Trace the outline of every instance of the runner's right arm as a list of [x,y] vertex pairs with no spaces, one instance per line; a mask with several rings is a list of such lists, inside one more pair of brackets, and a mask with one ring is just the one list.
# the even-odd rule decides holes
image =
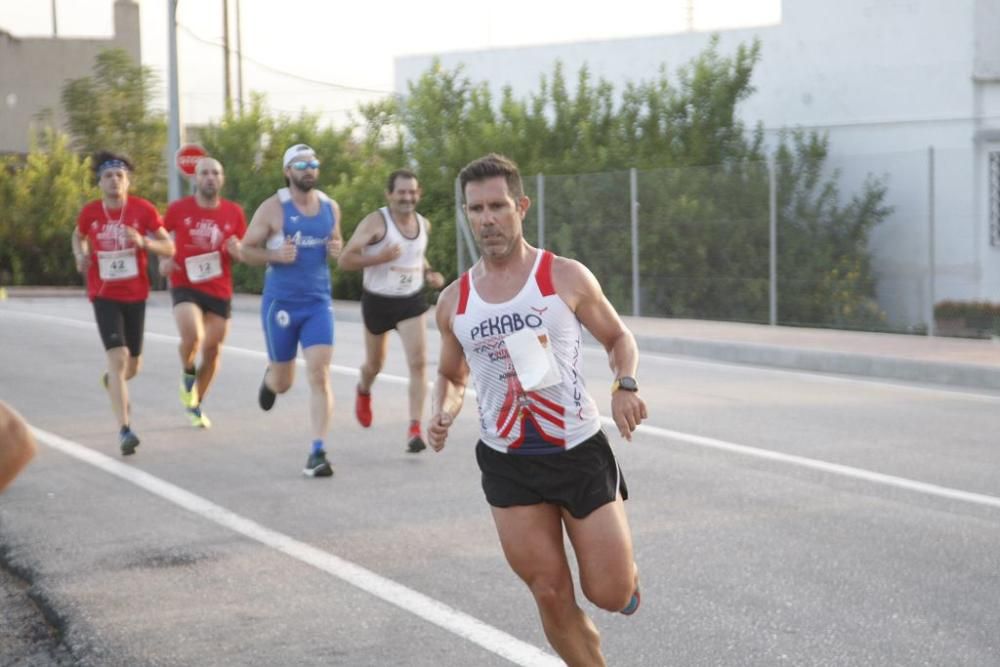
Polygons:
[[343,270],[352,271],[360,270],[366,267],[384,263],[397,258],[401,253],[401,248],[397,245],[387,246],[379,255],[364,255],[364,248],[379,239],[385,232],[385,221],[380,212],[376,211],[366,216],[358,225],[338,258],[338,267]]
[[427,429],[429,443],[435,451],[439,451],[444,447],[451,424],[463,406],[466,385],[469,374],[469,369],[461,345],[452,328],[453,313],[456,309],[459,292],[459,284],[456,280],[443,291],[436,307],[436,318],[441,340],[437,377],[432,394],[432,405],[431,416]]
[[89,266],[89,244],[85,237],[81,235],[78,228],[74,228],[71,237],[71,244],[78,272],[85,274]]
[[282,248],[272,250],[266,247],[269,238],[276,233],[281,233],[282,215],[280,205],[276,196],[271,196],[260,205],[254,214],[240,245],[240,260],[249,265],[256,266],[262,266],[271,263],[289,263],[295,260],[295,245],[287,241]]

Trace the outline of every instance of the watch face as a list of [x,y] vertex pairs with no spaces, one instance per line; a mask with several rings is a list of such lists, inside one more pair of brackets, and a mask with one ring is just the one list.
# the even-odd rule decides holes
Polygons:
[[635,379],[631,377],[626,376],[617,379],[618,387],[623,390],[630,391],[638,391],[637,383]]

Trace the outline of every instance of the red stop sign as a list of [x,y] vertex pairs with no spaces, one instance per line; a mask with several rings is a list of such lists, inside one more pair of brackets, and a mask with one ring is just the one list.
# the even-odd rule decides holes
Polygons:
[[198,160],[208,155],[206,151],[200,144],[189,143],[181,146],[178,150],[175,157],[178,169],[187,176],[194,176]]

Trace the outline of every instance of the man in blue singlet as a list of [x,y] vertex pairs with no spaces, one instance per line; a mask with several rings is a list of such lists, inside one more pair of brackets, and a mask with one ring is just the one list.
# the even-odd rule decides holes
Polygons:
[[340,211],[336,202],[315,188],[320,164],[313,149],[303,144],[295,144],[284,153],[283,163],[286,186],[264,201],[255,212],[240,248],[240,259],[251,265],[267,265],[261,310],[269,364],[259,390],[258,402],[265,412],[273,407],[277,395],[288,391],[293,384],[297,349],[301,344],[311,392],[310,411],[313,443],[303,474],[315,477],[332,476],[333,470],[327,459],[324,444],[333,412],[333,399],[329,375],[334,339],[334,327],[329,260],[338,257],[343,246],[339,225]]

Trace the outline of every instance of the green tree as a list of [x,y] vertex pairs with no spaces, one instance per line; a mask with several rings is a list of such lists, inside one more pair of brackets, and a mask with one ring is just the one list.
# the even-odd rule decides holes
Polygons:
[[30,150],[26,158],[11,156],[0,158],[0,284],[13,285],[33,284],[56,285],[79,284],[80,278],[76,272],[70,249],[70,236],[80,209],[93,191],[88,159],[82,159],[70,150],[68,138],[50,127],[33,136]]
[[127,154],[135,164],[131,191],[152,201],[162,208],[166,202],[166,167],[165,162],[166,126],[163,114],[152,109],[151,104],[156,93],[157,79],[150,68],[136,64],[124,50],[112,49],[98,53],[92,75],[68,81],[63,88],[61,96],[73,149],[88,156],[102,149]]
[[[753,94],[752,75],[761,55],[758,41],[722,55],[716,39],[672,78],[664,64],[655,80],[628,83],[618,100],[610,82],[593,79],[585,66],[579,71],[572,94],[560,63],[541,81],[537,92],[520,101],[507,88],[495,104],[485,83],[472,82],[459,68],[449,71],[436,63],[413,84],[400,110],[405,152],[429,193],[421,207],[435,220],[448,220],[454,212],[454,176],[467,161],[492,150],[515,156],[526,176],[526,190],[537,200],[532,174],[545,173],[546,247],[586,261],[618,308],[631,309],[628,168],[639,168],[642,306],[645,314],[766,321],[768,316],[768,173],[761,126],[748,130],[736,114],[739,104]],[[780,315],[783,321],[844,326],[871,326],[883,318],[874,301],[874,280],[866,247],[869,231],[887,215],[884,185],[873,179],[842,207],[836,174],[825,174],[826,139],[814,133],[784,137],[778,150],[782,273]],[[445,258],[454,258],[454,236],[436,233],[431,248]],[[537,238],[538,205],[525,222],[526,235]]]
[[784,139],[776,154],[776,169],[778,176],[779,320],[793,324],[819,324],[844,328],[854,327],[879,328],[885,326],[885,317],[874,300],[875,280],[867,248],[871,231],[892,212],[885,203],[886,187],[882,180],[870,176],[859,193],[845,199],[838,186],[839,172],[826,173],[825,164],[829,149],[828,138],[797,131]]
[[[211,125],[203,131],[200,139],[207,152],[223,164],[226,180],[224,195],[242,205],[249,222],[256,208],[268,197],[285,185],[282,166],[283,152],[295,143],[306,143],[315,149],[322,163],[317,187],[332,195],[338,182],[351,180],[357,168],[356,148],[351,141],[351,128],[337,130],[320,127],[317,115],[303,112],[297,117],[273,115],[267,110],[264,96],[257,94],[252,96],[248,108],[242,113],[230,113],[218,124]],[[263,286],[263,268],[237,264],[233,269],[236,290],[259,293]],[[348,214],[342,210],[343,218]]]

